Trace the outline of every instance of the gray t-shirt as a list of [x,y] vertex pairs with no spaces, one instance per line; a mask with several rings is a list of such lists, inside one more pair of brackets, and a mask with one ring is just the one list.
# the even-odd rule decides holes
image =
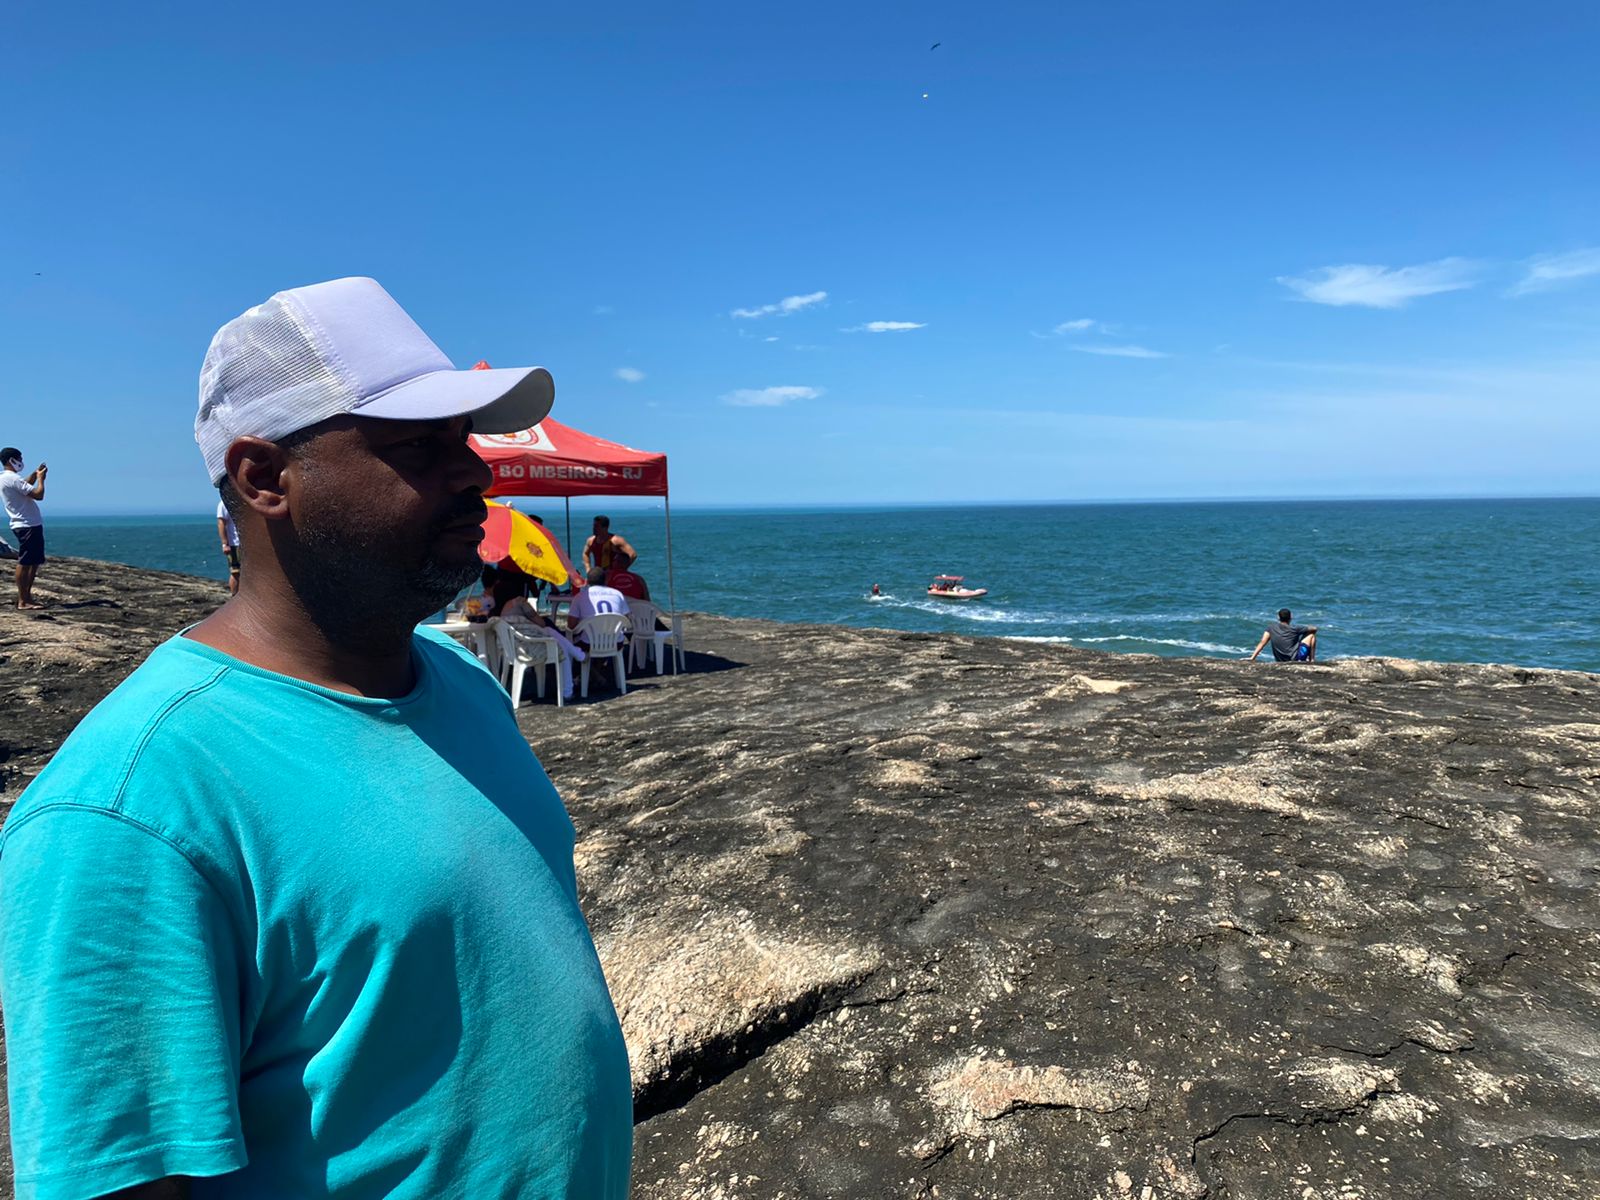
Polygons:
[[1292,661],[1296,650],[1300,643],[1310,632],[1310,628],[1302,625],[1288,623],[1281,621],[1273,621],[1266,630],[1275,659],[1279,661]]

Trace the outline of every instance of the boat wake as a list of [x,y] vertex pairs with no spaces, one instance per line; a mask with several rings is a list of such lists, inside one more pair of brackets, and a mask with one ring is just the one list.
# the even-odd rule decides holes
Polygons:
[[885,594],[879,597],[868,597],[873,601],[887,604],[891,607],[912,610],[986,624],[1003,623],[1024,625],[1061,623],[1062,618],[1055,614],[1045,614],[997,608],[976,603],[966,604],[947,601],[904,599]]
[[[999,607],[992,604],[954,604],[948,601],[902,597],[887,593],[865,596],[865,600],[887,608],[937,616],[946,630],[951,620],[986,626],[1002,626],[993,632],[1009,640],[1046,644],[1100,645],[1130,652],[1162,653],[1160,648],[1220,656],[1247,655],[1250,648],[1205,640],[1138,635],[1131,633],[1099,634],[1097,630],[1149,623],[1164,625],[1221,621],[1246,624],[1252,619],[1246,614],[1201,612],[1139,614],[1110,616],[1106,614],[1047,612]],[[1028,627],[1084,627],[1084,633],[1074,635],[1019,632]]]

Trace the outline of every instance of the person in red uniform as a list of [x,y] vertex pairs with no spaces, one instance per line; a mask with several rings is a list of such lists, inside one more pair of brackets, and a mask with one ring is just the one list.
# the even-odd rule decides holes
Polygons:
[[642,577],[626,568],[609,570],[605,578],[605,584],[631,599],[650,600],[650,595],[647,583]]

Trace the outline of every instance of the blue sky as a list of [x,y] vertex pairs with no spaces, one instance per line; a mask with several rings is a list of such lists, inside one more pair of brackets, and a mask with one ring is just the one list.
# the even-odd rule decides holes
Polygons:
[[1600,9],[1590,3],[1117,3],[715,5],[13,4],[0,57],[0,351],[0,438],[50,462],[54,511],[205,511],[210,498],[191,432],[198,364],[216,326],[277,289],[351,273],[377,276],[458,364],[545,365],[557,376],[559,419],[670,456],[676,502],[714,504],[1296,495],[1592,494],[1600,439],[1600,87]]

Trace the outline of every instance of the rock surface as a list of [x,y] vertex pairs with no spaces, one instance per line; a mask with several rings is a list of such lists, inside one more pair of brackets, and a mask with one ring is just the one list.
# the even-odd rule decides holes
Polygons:
[[[520,722],[564,794],[579,831],[579,882],[633,1054],[637,1116],[635,1195],[652,1200],[850,1196],[1181,1198],[1594,1197],[1600,1184],[1600,677],[1568,672],[1362,659],[1305,667],[1109,655],[1021,642],[779,625],[694,616],[689,675],[637,677],[627,697],[521,709]],[[221,598],[214,583],[61,560],[40,581],[76,600],[44,621],[0,615],[0,673],[36,703],[8,711],[0,765],[9,802],[79,716],[153,644]]]

